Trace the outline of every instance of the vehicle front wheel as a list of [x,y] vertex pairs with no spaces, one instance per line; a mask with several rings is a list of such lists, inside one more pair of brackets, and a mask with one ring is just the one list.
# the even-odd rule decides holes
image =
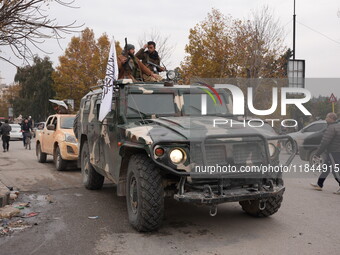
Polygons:
[[67,165],[67,161],[63,159],[62,158],[59,147],[58,146],[55,150],[54,157],[55,165],[57,170],[60,171],[64,171],[66,169]]
[[143,232],[152,231],[158,229],[163,221],[164,207],[164,190],[162,184],[162,177],[160,174],[159,170],[153,162],[145,154],[136,154],[131,156],[128,167],[126,186],[126,198],[129,220],[130,224],[138,231]]
[[104,181],[104,176],[103,176],[96,172],[92,165],[91,166],[90,159],[89,150],[87,141],[85,141],[82,147],[81,154],[81,170],[83,181],[83,183],[86,189],[93,190],[101,189],[103,185]]
[[274,196],[273,196],[262,202],[259,200],[253,200],[241,201],[240,204],[241,205],[243,210],[248,214],[257,217],[267,217],[276,213],[279,209],[281,205],[283,198],[283,194],[278,194]]
[[321,156],[316,156],[316,154],[317,150],[315,150],[311,152],[309,158],[309,163],[310,167],[314,167],[314,169],[318,169],[319,165],[321,168],[324,163],[324,160],[321,154]]
[[43,163],[45,163],[46,162],[47,154],[42,152],[41,149],[41,144],[39,143],[37,143],[36,150],[36,154],[38,161],[38,162]]

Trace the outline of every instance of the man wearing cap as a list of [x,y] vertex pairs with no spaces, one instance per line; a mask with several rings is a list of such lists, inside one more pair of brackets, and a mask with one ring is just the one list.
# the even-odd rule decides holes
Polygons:
[[[323,135],[321,143],[316,153],[316,156],[320,156],[326,150],[327,156],[326,164],[328,165],[327,170],[322,172],[316,184],[311,183],[314,189],[321,191],[323,187],[323,183],[331,171],[333,171],[333,174],[340,187],[339,171],[340,169],[340,125],[337,121],[337,115],[334,113],[327,113],[326,119],[328,126],[324,134]],[[334,193],[340,195],[340,188]]]
[[119,78],[119,79],[128,78],[133,80],[134,82],[139,81],[149,81],[154,82],[163,80],[161,76],[155,74],[151,71],[134,55],[135,53],[135,49],[134,45],[130,44],[127,44],[126,48],[127,52],[127,54],[125,54],[118,56]]

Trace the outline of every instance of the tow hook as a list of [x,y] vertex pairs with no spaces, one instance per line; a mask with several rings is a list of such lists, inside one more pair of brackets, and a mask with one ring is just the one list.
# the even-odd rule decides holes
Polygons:
[[265,209],[266,207],[266,201],[264,200],[260,200],[259,205],[259,210],[261,210],[261,211]]
[[217,215],[217,205],[212,205],[210,208],[209,214],[211,214],[209,215],[213,217]]

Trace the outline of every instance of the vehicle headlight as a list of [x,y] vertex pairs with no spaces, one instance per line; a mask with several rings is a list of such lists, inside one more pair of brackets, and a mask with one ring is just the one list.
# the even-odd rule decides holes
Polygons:
[[65,134],[65,141],[71,143],[77,143],[77,140],[75,136],[69,134]]
[[177,148],[172,150],[171,151],[169,155],[170,159],[174,164],[178,164],[183,162],[185,160],[186,156],[185,152],[182,150]]
[[170,80],[172,80],[176,78],[176,72],[172,70],[169,70],[166,75],[168,76],[166,77]]
[[274,144],[270,143],[268,144],[270,157],[273,157],[275,154],[277,149]]

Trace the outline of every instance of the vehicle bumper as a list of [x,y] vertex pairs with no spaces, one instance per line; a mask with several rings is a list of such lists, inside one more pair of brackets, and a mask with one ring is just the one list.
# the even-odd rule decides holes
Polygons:
[[78,148],[78,144],[66,142],[65,141],[60,143],[59,144],[60,152],[63,159],[66,160],[73,161],[78,159],[78,152],[79,154]]
[[190,192],[186,192],[182,194],[175,194],[174,197],[177,201],[184,202],[200,204],[216,204],[228,202],[235,202],[249,200],[268,199],[268,198],[279,194],[283,194],[285,190],[285,186],[276,186],[270,191],[253,191],[250,189],[243,188],[241,189],[236,189],[224,190],[222,195],[213,194],[213,195],[208,194],[205,192],[197,191]]
[[23,138],[23,137],[22,133],[13,133],[15,134],[10,134],[10,140],[22,140]]

